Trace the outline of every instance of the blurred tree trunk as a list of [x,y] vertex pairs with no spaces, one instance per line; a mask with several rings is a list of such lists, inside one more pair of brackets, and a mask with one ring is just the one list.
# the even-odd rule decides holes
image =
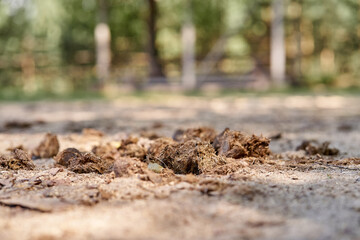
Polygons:
[[297,11],[298,17],[296,18],[294,23],[296,47],[296,55],[294,59],[294,66],[295,85],[303,85],[302,76],[302,68],[301,70],[302,62],[302,48],[301,44],[302,38],[301,28],[302,14],[302,2],[299,0],[297,0],[298,6],[299,6]]
[[36,65],[34,55],[34,49],[35,39],[31,36],[25,36],[22,40],[23,53],[20,56],[20,63],[22,74],[22,80],[23,88],[24,92],[28,93],[32,93],[36,91],[36,84],[35,79],[36,69]]
[[273,87],[281,88],[285,86],[286,82],[285,83],[286,77],[286,57],[285,46],[284,23],[284,0],[273,0],[272,5],[273,15],[271,25],[271,49],[270,66],[271,78],[273,82]]
[[110,29],[108,23],[108,4],[107,0],[98,0],[98,22],[95,28],[96,55],[96,72],[98,80],[99,87],[100,89],[104,87],[108,78],[110,74],[111,54],[111,36]]
[[165,77],[159,57],[158,50],[156,44],[157,33],[156,22],[158,13],[156,0],[148,0],[149,13],[147,21],[148,27],[148,44],[147,48],[150,66],[150,73],[149,71],[150,82],[166,82]]
[[20,62],[22,73],[23,84],[23,88],[24,92],[31,93],[35,92],[36,90],[35,76],[36,68],[35,61],[32,52],[28,51],[30,52],[21,54]]
[[187,0],[187,4],[186,11],[184,14],[184,20],[181,33],[182,37],[182,83],[184,88],[188,90],[194,90],[197,86],[195,57],[196,30],[193,23],[192,14],[192,7],[191,0]]

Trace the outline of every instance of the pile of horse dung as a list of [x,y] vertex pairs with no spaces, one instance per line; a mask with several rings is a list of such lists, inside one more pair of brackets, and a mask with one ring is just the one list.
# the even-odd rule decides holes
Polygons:
[[138,173],[155,172],[157,173],[172,172],[176,174],[207,174],[211,173],[222,174],[226,174],[230,171],[235,171],[242,165],[235,163],[240,163],[242,159],[254,157],[257,158],[266,158],[270,153],[269,147],[270,139],[262,136],[248,135],[238,131],[234,131],[227,128],[219,134],[214,129],[207,127],[202,127],[183,130],[177,130],[171,138],[156,136],[151,136],[151,138],[130,136],[118,142],[109,142],[104,144],[93,146],[91,152],[82,152],[74,147],[65,149],[59,153],[60,143],[56,136],[52,134],[46,134],[44,139],[39,146],[29,152],[21,146],[11,149],[11,155],[0,155],[0,167],[4,169],[10,169],[14,170],[21,169],[34,169],[33,159],[42,158],[54,158],[56,164],[76,173],[88,173],[92,172],[100,174],[107,173],[114,171],[116,176],[124,176]]

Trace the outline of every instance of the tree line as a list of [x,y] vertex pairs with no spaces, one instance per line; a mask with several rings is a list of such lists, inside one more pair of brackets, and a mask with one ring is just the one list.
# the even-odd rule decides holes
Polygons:
[[22,89],[28,92],[47,91],[60,93],[80,89],[100,89],[109,84],[134,84],[138,86],[146,84],[179,84],[187,89],[194,89],[207,82],[225,83],[229,79],[241,86],[266,87],[296,86],[321,88],[326,87],[337,87],[346,88],[359,86],[360,68],[360,23],[360,0],[331,0],[327,1],[305,0],[176,0],[170,1],[148,0],[63,0],[56,1],[36,0],[0,0],[0,83],[2,89]]

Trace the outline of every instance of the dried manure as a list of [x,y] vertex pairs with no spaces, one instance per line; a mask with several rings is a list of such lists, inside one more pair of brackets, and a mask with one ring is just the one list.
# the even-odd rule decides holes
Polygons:
[[145,174],[147,167],[146,163],[142,162],[135,158],[133,158],[121,157],[121,158],[115,161],[113,169],[116,177],[125,177],[130,176],[136,174]]
[[10,155],[0,155],[0,167],[4,169],[11,170],[18,170],[20,169],[31,170],[35,169],[35,166],[29,155],[26,151],[19,149],[14,149]]
[[91,152],[87,152],[83,153],[78,150],[74,148],[68,148],[61,152],[54,158],[58,164],[66,167],[70,170],[77,173],[88,173],[93,172],[101,174],[111,171],[113,164],[113,160],[108,158],[107,159],[103,159],[97,156]]
[[[240,158],[253,157],[264,157],[270,154],[269,145],[270,140],[264,137],[259,137],[254,135],[250,136],[236,131],[232,131],[225,129],[221,134],[217,135],[216,131],[211,128],[204,127],[200,128],[193,128],[185,130],[177,130],[174,135],[174,139],[163,137],[148,141],[149,146],[146,147],[140,143],[139,139],[131,136],[122,140],[117,148],[113,145],[109,143],[93,147],[92,152],[102,161],[111,163],[115,162],[114,167],[119,172],[116,176],[122,176],[137,172],[142,172],[144,168],[139,161],[146,161],[152,170],[152,164],[158,164],[155,172],[162,167],[173,170],[177,174],[201,174],[205,173],[224,174],[235,171],[243,166],[245,162],[237,160]],[[79,156],[79,152],[71,152],[71,154],[76,155],[75,159],[83,159]],[[123,169],[127,166],[135,167],[128,172]],[[77,164],[84,162],[77,160]],[[70,169],[74,169],[74,164]],[[93,169],[91,171],[100,172]],[[77,171],[80,171],[77,166]]]
[[49,133],[47,133],[44,138],[38,146],[38,147],[35,148],[32,153],[32,156],[36,158],[50,158],[55,156],[58,154],[60,146],[57,136],[53,134]]
[[97,156],[103,159],[107,159],[112,160],[110,159],[115,159],[117,155],[119,155],[117,147],[118,144],[117,144],[110,142],[105,144],[94,146],[93,145],[91,152],[95,154]]
[[246,135],[240,132],[226,129],[215,138],[213,145],[218,154],[230,158],[238,159],[248,157],[264,157],[269,155],[270,151],[269,147],[270,139],[261,136],[251,135]]
[[320,154],[321,155],[337,155],[339,154],[339,150],[336,148],[329,148],[330,142],[326,141],[322,143],[320,143],[314,140],[310,140],[312,141],[304,141],[295,149],[298,150],[304,150],[307,154],[312,155]]
[[82,134],[87,137],[103,137],[105,134],[101,131],[91,128],[83,128],[82,130]]
[[155,140],[150,146],[147,153],[147,160],[150,161],[155,160],[153,159],[158,159],[160,155],[164,150],[165,148],[177,145],[178,143],[173,140],[173,139],[163,137],[165,138],[160,138]]
[[[261,136],[247,135],[240,132],[226,129],[219,136],[214,129],[205,127],[178,130],[174,133],[173,138],[160,137],[154,140],[147,138],[140,138],[130,136],[118,142],[109,142],[94,146],[90,152],[82,152],[75,148],[68,148],[59,153],[59,142],[56,135],[48,133],[40,144],[32,153],[34,157],[45,158],[49,158],[54,156],[56,163],[63,166],[76,173],[88,173],[92,172],[101,174],[114,171],[116,176],[128,176],[134,174],[162,173],[168,171],[172,171],[177,174],[227,174],[235,171],[244,166],[244,162],[239,159],[248,157],[263,158],[270,154],[269,145],[270,139]],[[13,159],[19,159],[18,167],[14,161],[10,163],[8,158],[2,157],[2,166],[11,169],[24,167],[31,169],[30,164],[26,157],[10,158]],[[91,129],[87,129],[83,133],[86,135],[91,135],[102,136]],[[15,152],[18,156],[21,150],[17,149]]]
[[200,127],[198,128],[191,128],[184,130],[180,129],[176,130],[174,134],[173,135],[173,139],[176,141],[181,142],[185,142],[189,140],[207,141],[212,143],[214,140],[217,134],[215,130],[215,129],[208,127]]
[[212,168],[218,165],[225,164],[226,160],[221,156],[217,156],[215,150],[210,143],[202,141],[190,140],[183,143],[179,143],[173,144],[163,145],[161,150],[148,159],[165,167],[172,169],[175,173],[180,174],[186,174],[190,173],[197,174],[209,172]]
[[129,138],[122,140],[119,147],[118,148],[120,155],[124,157],[137,158],[141,160],[144,160],[146,156],[146,149],[142,146],[139,143],[139,139],[135,137],[129,137]]

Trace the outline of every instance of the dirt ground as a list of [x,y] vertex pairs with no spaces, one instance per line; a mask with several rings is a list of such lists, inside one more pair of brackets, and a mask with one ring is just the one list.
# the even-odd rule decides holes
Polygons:
[[[113,171],[102,173],[77,173],[56,163],[53,157],[33,159],[35,166],[32,170],[22,169],[16,170],[0,169],[0,239],[360,239],[360,98],[352,96],[297,96],[267,97],[216,98],[176,97],[145,100],[126,98],[111,101],[0,103],[0,153],[8,154],[10,148],[22,147],[29,150],[35,149],[48,131],[57,135],[61,151],[67,148],[76,148],[82,151],[90,151],[95,145],[117,144],[130,135],[147,137],[157,135],[172,137],[175,130],[203,126],[213,127],[219,133],[227,127],[248,134],[262,135],[271,138],[270,146],[271,154],[266,157],[237,159],[235,167],[227,174],[215,174],[206,172],[199,175],[185,174],[160,174],[148,170],[121,176]],[[339,149],[339,154],[327,156],[325,151],[313,154],[296,148],[304,141],[315,140],[319,143],[330,142],[329,148]],[[84,132],[84,128],[96,129],[103,133],[90,130]]]

